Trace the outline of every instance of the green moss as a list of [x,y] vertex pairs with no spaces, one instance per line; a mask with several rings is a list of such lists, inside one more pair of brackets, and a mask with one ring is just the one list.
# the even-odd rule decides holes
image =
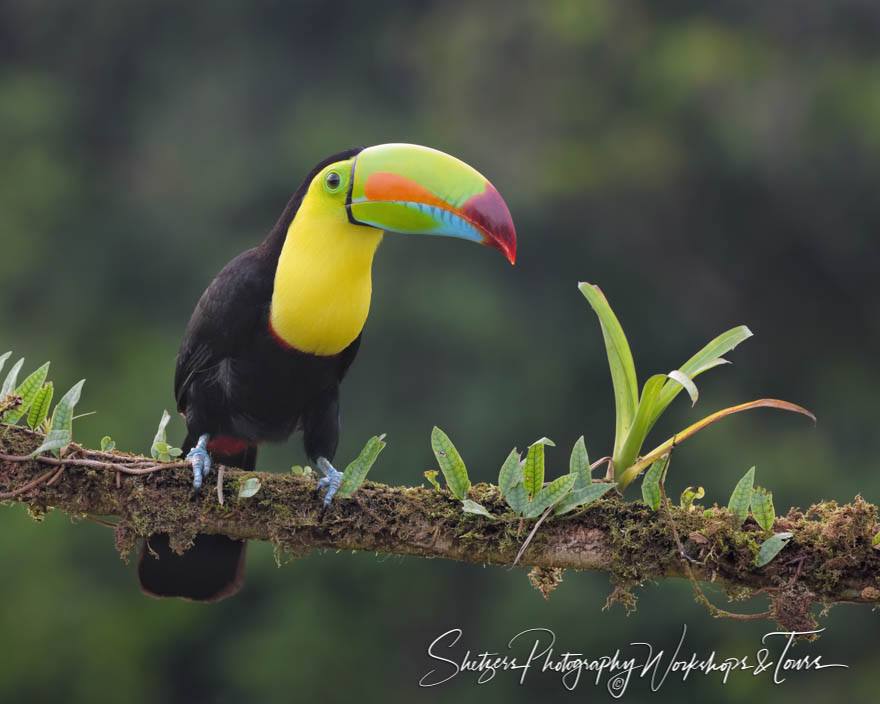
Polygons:
[[[193,497],[190,471],[176,468],[140,477],[124,477],[118,489],[113,471],[70,466],[54,486],[40,488],[28,502],[30,512],[36,520],[54,505],[72,514],[101,513],[120,516],[115,539],[123,559],[142,537],[157,532],[169,533],[173,547],[185,550],[199,530],[217,530],[236,538],[269,537],[279,561],[317,549],[336,547],[429,555],[438,535],[443,535],[443,556],[487,563],[510,563],[536,522],[519,518],[509,509],[496,486],[482,483],[471,486],[469,497],[483,505],[497,520],[463,513],[460,502],[447,491],[416,487],[388,487],[368,481],[349,499],[335,501],[323,514],[313,477],[230,471],[225,478],[226,502],[220,506],[211,481],[200,494]],[[775,529],[796,534],[780,556],[762,569],[754,567],[754,559],[768,534],[750,520],[743,524],[720,507],[654,511],[640,501],[626,502],[614,491],[580,511],[547,519],[525,552],[527,561],[540,563],[551,540],[557,545],[571,523],[580,531],[597,531],[607,537],[607,563],[614,589],[608,602],[620,602],[629,610],[637,604],[634,589],[649,579],[684,574],[671,518],[697,578],[729,583],[728,596],[734,600],[751,596],[759,586],[773,601],[772,611],[785,627],[810,622],[812,603],[840,599],[842,577],[863,586],[862,599],[880,601],[880,552],[870,547],[877,528],[877,508],[859,497],[844,506],[832,501],[820,502],[804,512],[794,509],[777,518]],[[16,487],[46,471],[38,462],[0,463],[0,486]],[[35,447],[39,439],[18,429],[4,429],[3,451],[24,455]],[[238,499],[238,486],[249,477],[260,477],[263,486],[254,498]],[[540,585],[550,587],[555,565],[545,563],[536,574]]]
[[42,522],[46,515],[47,511],[46,507],[33,503],[26,504],[26,509],[29,517],[36,522]]

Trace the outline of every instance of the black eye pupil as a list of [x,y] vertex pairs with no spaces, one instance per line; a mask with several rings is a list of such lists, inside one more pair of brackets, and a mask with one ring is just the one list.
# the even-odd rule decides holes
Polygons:
[[326,178],[326,183],[332,190],[338,187],[340,183],[340,176],[335,172],[330,172]]

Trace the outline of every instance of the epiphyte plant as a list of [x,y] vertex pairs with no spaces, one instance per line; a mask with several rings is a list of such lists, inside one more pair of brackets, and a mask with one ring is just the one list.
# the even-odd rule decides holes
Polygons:
[[599,287],[588,283],[580,283],[579,288],[599,318],[605,344],[614,390],[616,424],[612,462],[614,478],[621,490],[634,480],[645,468],[668,453],[677,445],[700,430],[728,415],[760,407],[770,407],[800,413],[816,420],[812,413],[799,405],[776,399],[761,399],[723,409],[707,416],[674,435],[641,457],[641,450],[650,431],[663,413],[682,390],[686,390],[694,406],[699,398],[694,378],[712,368],[729,363],[722,356],[753,334],[745,325],[732,328],[715,338],[677,369],[665,374],[658,374],[648,377],[639,396],[634,360],[627,339],[617,318]]

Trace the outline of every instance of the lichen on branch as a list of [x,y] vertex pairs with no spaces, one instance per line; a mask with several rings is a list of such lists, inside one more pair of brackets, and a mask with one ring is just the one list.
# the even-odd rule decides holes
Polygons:
[[[73,515],[113,521],[116,547],[125,558],[141,539],[157,532],[168,533],[175,549],[186,550],[197,533],[217,533],[240,539],[271,541],[280,552],[303,557],[314,549],[343,549],[449,559],[496,565],[512,565],[535,520],[521,519],[510,511],[496,486],[482,483],[471,486],[468,495],[500,519],[494,520],[462,511],[461,502],[445,490],[420,487],[392,487],[368,481],[349,498],[335,500],[325,513],[312,476],[224,469],[222,474],[223,504],[210,480],[198,495],[193,493],[191,471],[185,462],[158,465],[150,458],[114,452],[88,450],[72,443],[63,457],[28,458],[43,436],[19,427],[0,426],[0,497],[27,504],[33,516],[55,509]],[[812,605],[845,602],[880,604],[880,554],[870,543],[877,530],[877,507],[857,497],[850,504],[818,503],[805,512],[795,509],[776,519],[774,530],[794,533],[792,541],[768,566],[756,568],[755,559],[764,531],[751,519],[743,525],[724,509],[669,507],[666,516],[640,501],[625,501],[613,491],[581,511],[545,520],[517,563],[532,570],[533,581],[546,596],[567,569],[608,571],[615,588],[610,598],[631,606],[635,599],[632,589],[648,580],[694,575],[696,579],[722,585],[732,600],[763,593],[770,599],[769,614],[787,629],[810,630]],[[238,487],[252,476],[260,479],[260,491],[248,498],[239,497]]]

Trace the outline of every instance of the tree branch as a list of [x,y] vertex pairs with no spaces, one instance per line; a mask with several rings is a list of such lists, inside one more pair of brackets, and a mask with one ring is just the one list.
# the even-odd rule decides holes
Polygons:
[[[160,466],[147,457],[85,450],[73,443],[61,461],[53,457],[23,458],[38,446],[41,436],[19,427],[3,426],[0,432],[0,497],[28,504],[31,513],[40,514],[53,508],[78,517],[115,517],[115,544],[124,557],[145,535],[167,532],[175,549],[186,549],[197,532],[222,534],[241,539],[270,541],[282,551],[301,557],[316,548],[358,550],[512,566],[528,531],[507,508],[495,485],[476,484],[470,496],[500,518],[494,521],[462,512],[460,503],[447,492],[419,487],[392,487],[367,481],[350,499],[336,499],[324,515],[313,478],[225,468],[221,481],[226,500],[222,506],[210,479],[199,494],[192,493],[192,472],[184,461]],[[723,509],[686,511],[672,506],[665,517],[640,502],[623,502],[619,496],[607,495],[584,511],[544,521],[519,563],[533,568],[530,578],[545,595],[558,583],[563,569],[589,569],[609,572],[616,587],[610,599],[634,605],[631,589],[647,580],[693,575],[697,579],[722,585],[733,600],[763,592],[771,599],[771,616],[790,630],[810,630],[814,622],[809,612],[814,603],[880,603],[880,553],[870,545],[877,530],[877,508],[858,497],[851,504],[820,503],[803,513],[796,509],[777,519],[773,530],[794,532],[792,542],[765,568],[754,568],[755,553],[767,535],[750,519],[743,527]],[[241,481],[257,476],[263,485],[251,499],[237,497]],[[680,554],[676,536],[682,536],[685,557]]]

